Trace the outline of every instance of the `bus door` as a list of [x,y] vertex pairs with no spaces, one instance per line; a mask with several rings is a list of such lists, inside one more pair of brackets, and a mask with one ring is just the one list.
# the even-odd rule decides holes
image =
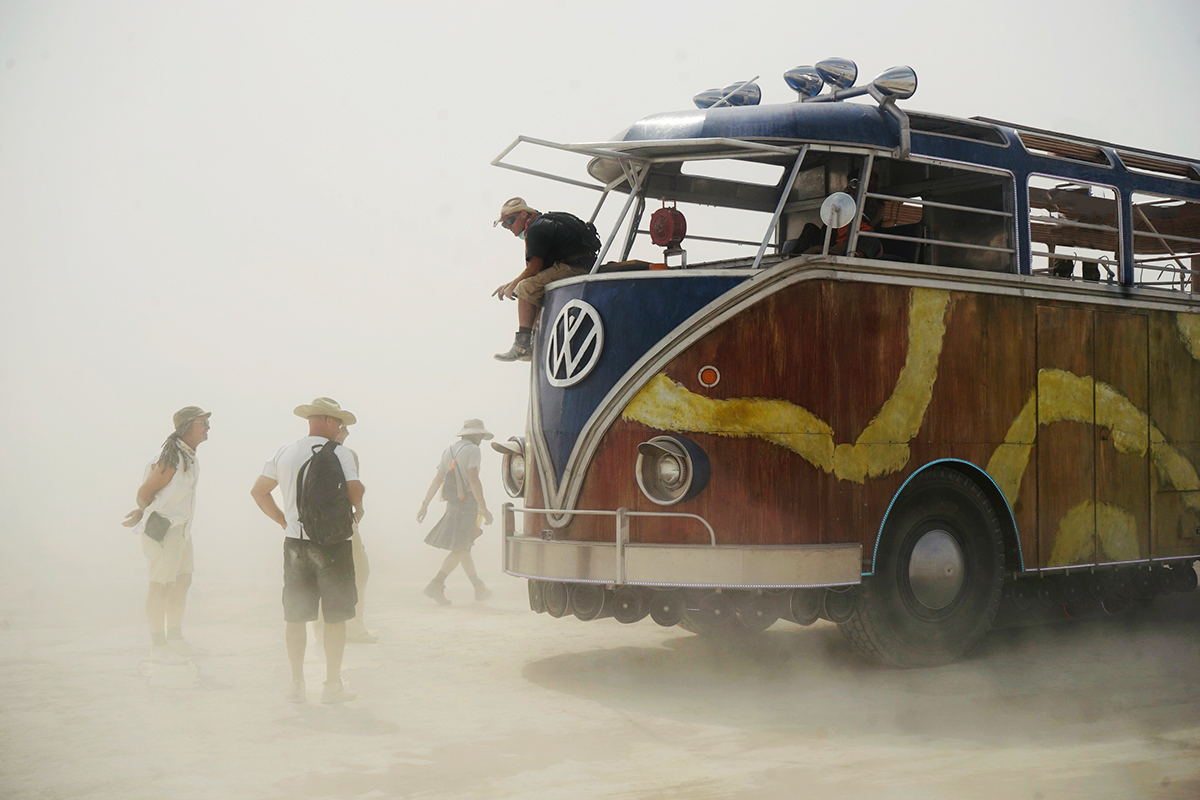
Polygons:
[[1149,554],[1150,503],[1148,429],[1147,320],[1141,315],[1073,308],[1038,306],[1038,422],[1037,451],[1038,521],[1038,565],[1045,568],[1134,560]]

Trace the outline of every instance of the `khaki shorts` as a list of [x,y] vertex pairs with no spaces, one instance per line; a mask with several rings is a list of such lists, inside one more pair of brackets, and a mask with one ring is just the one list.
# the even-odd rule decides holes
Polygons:
[[571,277],[588,274],[589,270],[577,268],[563,262],[556,262],[550,267],[545,269],[533,276],[523,280],[516,286],[516,294],[518,298],[539,306],[546,286],[551,282]]
[[173,584],[179,575],[193,573],[193,549],[191,537],[184,534],[185,525],[170,527],[160,544],[142,533],[143,550],[148,562],[150,583]]

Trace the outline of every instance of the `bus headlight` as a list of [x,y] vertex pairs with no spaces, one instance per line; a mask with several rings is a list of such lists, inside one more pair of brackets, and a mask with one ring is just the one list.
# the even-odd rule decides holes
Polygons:
[[706,486],[709,475],[708,458],[701,448],[688,440],[672,436],[659,436],[639,445],[635,473],[638,485],[645,496],[658,505],[672,505],[695,496]]
[[526,469],[525,456],[525,441],[523,437],[509,437],[506,442],[492,442],[492,448],[502,454],[501,473],[502,480],[506,493],[511,497],[517,498],[522,497],[524,493]]

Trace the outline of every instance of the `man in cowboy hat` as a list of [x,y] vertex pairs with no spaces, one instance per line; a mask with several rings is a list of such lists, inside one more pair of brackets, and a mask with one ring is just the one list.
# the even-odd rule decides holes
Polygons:
[[149,570],[149,589],[145,606],[154,660],[167,663],[182,663],[185,656],[198,655],[203,652],[185,640],[181,630],[187,595],[192,581],[193,555],[191,524],[195,506],[195,492],[199,471],[196,449],[209,435],[211,413],[194,406],[186,406],[173,415],[174,432],[166,439],[158,456],[146,468],[143,482],[136,494],[137,508],[127,514],[123,525],[135,528],[140,535]]
[[491,592],[479,578],[470,552],[475,540],[481,533],[478,523],[481,516],[484,524],[491,525],[493,517],[487,508],[478,472],[481,461],[480,442],[494,438],[479,419],[467,419],[458,434],[460,441],[450,446],[443,452],[437,471],[417,514],[418,523],[423,522],[431,499],[440,487],[447,504],[446,512],[424,540],[433,547],[450,551],[437,574],[425,589],[424,594],[443,606],[452,604],[444,595],[446,577],[460,564],[474,587],[476,601],[482,601],[491,598]]
[[[266,464],[250,492],[259,508],[285,531],[283,604],[286,625],[285,636],[292,677],[287,697],[290,702],[306,702],[306,692],[303,663],[306,646],[306,622],[316,620],[319,608],[325,617],[324,644],[327,670],[321,703],[339,703],[354,699],[356,695],[345,688],[340,673],[346,638],[345,621],[354,618],[357,598],[351,540],[325,545],[318,544],[307,537],[300,522],[297,501],[297,484],[301,467],[313,457],[314,448],[336,438],[342,424],[350,425],[356,422],[355,416],[329,397],[317,397],[312,403],[295,407],[294,413],[308,421],[309,435],[280,449]],[[354,521],[361,520],[364,488],[358,477],[356,461],[347,448],[335,445],[335,452],[342,467],[347,495],[354,511]],[[276,485],[280,488],[286,509],[281,511],[271,494]]]
[[492,294],[500,299],[517,299],[519,327],[512,347],[506,353],[494,355],[500,361],[530,361],[532,347],[532,333],[545,288],[550,282],[588,273],[601,246],[594,226],[566,212],[540,213],[527,205],[521,197],[513,197],[504,203],[493,225],[501,225],[515,236],[525,241],[525,268],[515,279],[498,287]]

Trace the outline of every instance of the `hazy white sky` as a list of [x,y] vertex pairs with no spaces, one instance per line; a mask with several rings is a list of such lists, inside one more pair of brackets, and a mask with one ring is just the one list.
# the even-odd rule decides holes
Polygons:
[[[785,69],[836,54],[857,60],[864,80],[897,63],[914,66],[921,83],[908,108],[962,116],[983,115],[1199,158],[1200,111],[1192,82],[1200,70],[1200,6],[1192,2],[834,3],[756,2],[736,4],[655,2],[462,4],[246,2],[0,2],[0,377],[5,397],[0,478],[0,581],[37,578],[29,564],[52,565],[60,575],[108,581],[107,573],[142,574],[136,544],[118,524],[177,407],[195,403],[214,412],[212,438],[200,449],[204,472],[196,530],[198,571],[222,569],[217,557],[277,566],[279,532],[254,506],[247,493],[264,460],[305,431],[290,409],[319,395],[333,396],[361,417],[349,442],[361,454],[367,488],[367,546],[409,558],[426,529],[412,520],[441,451],[466,416],[480,416],[500,438],[523,432],[528,368],[491,360],[511,342],[516,308],[488,296],[521,268],[519,244],[491,224],[503,199],[521,193],[535,206],[590,211],[593,194],[492,168],[488,162],[519,133],[561,141],[600,141],[651,113],[690,107],[693,93],[760,74],[765,103],[794,99],[781,77]],[[492,507],[504,500],[491,451],[482,468]],[[495,570],[495,535],[482,558]]]

